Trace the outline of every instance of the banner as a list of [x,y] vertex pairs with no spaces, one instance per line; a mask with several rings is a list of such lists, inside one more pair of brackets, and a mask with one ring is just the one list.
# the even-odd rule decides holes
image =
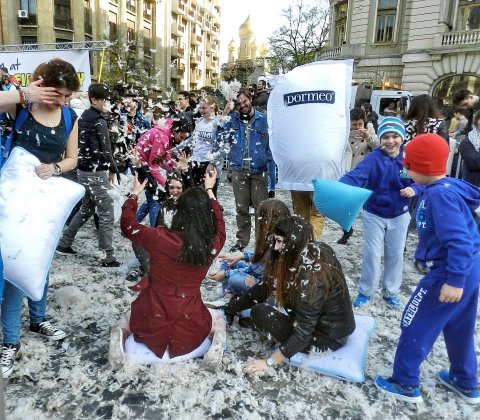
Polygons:
[[337,61],[322,61],[298,67],[288,73],[277,78],[275,86],[269,97],[267,114],[269,130],[270,145],[274,159],[278,167],[278,179],[277,188],[302,191],[313,191],[312,178],[337,180],[344,172],[343,157],[349,133],[349,113],[353,60]]
[[59,50],[57,51],[28,51],[6,52],[0,52],[0,67],[5,67],[9,70],[9,74],[15,77],[21,86],[25,87],[29,85],[31,76],[38,65],[58,57],[72,64],[75,68],[81,85],[80,90],[87,91],[91,81],[89,55],[89,50]]

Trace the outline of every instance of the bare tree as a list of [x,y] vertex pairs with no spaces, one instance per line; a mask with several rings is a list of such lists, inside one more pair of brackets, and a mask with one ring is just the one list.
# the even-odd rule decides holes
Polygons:
[[270,49],[271,53],[269,59],[272,68],[276,68],[280,72],[285,72],[290,70],[297,66],[305,64],[314,61],[316,53],[323,47],[327,39],[329,30],[329,8],[325,1],[318,1],[314,6],[306,5],[303,0],[297,0],[295,4],[291,5],[282,11],[282,15],[285,19],[286,23],[273,33],[269,40]]

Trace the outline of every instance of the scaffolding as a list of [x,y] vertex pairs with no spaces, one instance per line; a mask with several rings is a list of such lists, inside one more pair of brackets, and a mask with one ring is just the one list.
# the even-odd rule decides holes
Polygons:
[[78,50],[101,51],[112,46],[114,44],[107,40],[102,41],[89,41],[49,43],[29,44],[0,45],[0,52],[11,52],[34,51],[46,51],[69,50]]

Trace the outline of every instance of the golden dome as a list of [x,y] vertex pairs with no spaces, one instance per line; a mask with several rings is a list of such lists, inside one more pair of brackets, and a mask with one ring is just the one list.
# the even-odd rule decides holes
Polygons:
[[230,43],[228,45],[228,51],[234,51],[236,48],[235,42],[233,38]]
[[252,26],[252,21],[250,15],[250,13],[247,18],[243,24],[239,26],[239,35],[240,37],[254,35],[255,33]]

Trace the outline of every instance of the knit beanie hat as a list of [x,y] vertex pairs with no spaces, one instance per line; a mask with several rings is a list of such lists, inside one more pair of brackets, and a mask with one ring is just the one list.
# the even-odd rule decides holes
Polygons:
[[406,137],[404,122],[398,118],[392,117],[385,117],[382,121],[378,128],[377,134],[379,139],[387,132],[394,132],[398,134],[402,137],[402,140],[405,140],[405,135]]
[[429,176],[444,175],[446,172],[446,166],[450,151],[445,139],[434,133],[427,133],[416,136],[407,144],[404,150],[402,165],[408,169],[420,174]]

